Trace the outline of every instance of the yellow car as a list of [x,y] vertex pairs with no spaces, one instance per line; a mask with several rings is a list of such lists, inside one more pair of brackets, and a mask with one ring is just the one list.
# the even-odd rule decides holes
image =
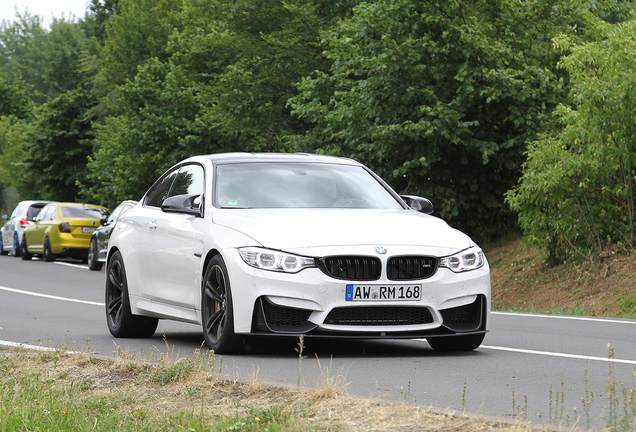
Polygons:
[[21,243],[21,259],[30,260],[33,255],[41,255],[48,262],[53,261],[58,257],[66,257],[75,258],[87,263],[89,245],[92,233],[100,224],[100,220],[109,215],[108,209],[102,206],[77,203],[50,203],[43,207],[37,216],[34,223],[25,229]]

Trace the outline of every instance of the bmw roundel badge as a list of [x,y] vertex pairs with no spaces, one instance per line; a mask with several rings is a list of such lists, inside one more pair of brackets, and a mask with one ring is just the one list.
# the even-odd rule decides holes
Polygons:
[[386,254],[387,250],[383,247],[379,246],[375,248],[375,251],[379,254]]

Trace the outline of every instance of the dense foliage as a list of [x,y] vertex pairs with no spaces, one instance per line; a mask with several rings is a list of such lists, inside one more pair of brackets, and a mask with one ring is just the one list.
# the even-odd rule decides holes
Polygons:
[[[339,10],[328,1],[301,1],[284,3],[277,0],[198,0],[184,4],[167,0],[159,3],[151,2],[157,8],[165,5],[163,12],[150,8],[141,13],[137,6],[113,17],[104,51],[104,68],[117,84],[108,95],[110,114],[97,129],[97,151],[89,164],[96,185],[86,193],[109,205],[127,198],[139,198],[159,174],[181,159],[194,154],[230,151],[290,151],[282,142],[282,137],[305,130],[304,122],[291,114],[286,101],[296,93],[295,83],[316,69],[325,69],[327,64],[317,47],[320,29],[336,18]],[[154,43],[123,55],[119,49],[121,41],[149,38]],[[165,17],[159,21],[154,15]],[[136,65],[130,59],[139,59]]]
[[[0,23],[0,187],[17,187],[23,198],[79,200],[113,206],[125,199],[138,199],[162,171],[192,154],[232,151],[312,151],[357,158],[383,176],[399,192],[426,196],[434,201],[437,214],[481,241],[497,235],[514,224],[516,214],[529,241],[546,248],[555,261],[588,242],[579,255],[591,256],[608,243],[631,242],[633,234],[633,152],[630,142],[629,78],[634,69],[620,44],[629,41],[633,4],[622,0],[486,0],[449,2],[434,0],[90,0],[85,16],[77,20],[57,19],[46,29],[39,17],[19,13],[13,21]],[[606,70],[615,69],[614,78],[593,72],[595,62]],[[586,237],[577,229],[582,220],[591,227]],[[597,79],[597,94],[586,85]],[[7,212],[15,203],[0,203]]]
[[519,222],[529,242],[546,249],[549,258],[553,263],[582,258],[591,260],[610,245],[622,244],[634,248],[634,203],[636,164],[636,22],[632,21],[619,26],[604,26],[606,37],[596,43],[576,44],[564,36],[556,40],[558,47],[570,51],[559,64],[568,72],[572,82],[571,103],[561,105],[556,112],[564,127],[554,134],[547,134],[531,144],[519,187],[509,192],[507,199],[513,209],[519,213]]
[[[546,114],[563,96],[563,83],[553,71],[549,60],[545,60],[546,36],[558,29],[567,31],[569,27],[552,21],[550,14],[542,21],[535,22],[531,19],[542,11],[534,9],[520,10],[516,2],[468,3],[401,0],[359,4],[354,15],[325,36],[323,43],[333,67],[327,72],[318,72],[300,83],[301,94],[291,101],[296,114],[316,124],[305,136],[297,139],[301,146],[313,150],[319,148],[363,161],[388,180],[397,190],[432,198],[441,216],[471,233],[492,232],[506,228],[507,219],[502,197],[518,178],[526,142],[534,137]],[[567,16],[579,16],[574,8],[562,7],[571,2],[556,2]],[[535,9],[546,8],[549,2],[534,2]],[[527,39],[540,33],[542,38]]]

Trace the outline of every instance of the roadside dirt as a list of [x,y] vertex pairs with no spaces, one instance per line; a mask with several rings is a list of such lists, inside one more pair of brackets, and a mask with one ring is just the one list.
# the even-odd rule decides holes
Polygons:
[[614,250],[592,262],[574,263],[550,267],[545,264],[543,254],[534,248],[528,249],[518,240],[508,242],[485,249],[491,268],[493,310],[509,310],[531,312],[563,313],[580,315],[636,318],[636,251]]
[[[0,388],[9,380],[21,382],[21,377],[34,376],[43,383],[73,394],[72,399],[77,407],[98,406],[100,400],[107,400],[115,420],[131,415],[156,419],[159,430],[166,422],[160,419],[179,418],[179,413],[194,413],[204,415],[211,430],[288,431],[323,431],[478,432],[526,432],[553,431],[562,429],[530,424],[521,417],[507,422],[456,412],[435,412],[408,402],[365,399],[348,396],[345,384],[332,382],[322,383],[318,387],[299,390],[268,386],[256,379],[248,382],[224,378],[214,373],[199,371],[163,385],[150,382],[149,375],[160,366],[149,367],[144,362],[98,359],[87,354],[29,353],[0,351],[1,360]],[[290,419],[281,424],[254,424],[254,412],[275,411],[281,407],[286,412],[293,413]],[[225,426],[218,426],[217,422],[225,422]],[[73,393],[74,388],[82,391]],[[110,421],[102,418],[101,423]]]

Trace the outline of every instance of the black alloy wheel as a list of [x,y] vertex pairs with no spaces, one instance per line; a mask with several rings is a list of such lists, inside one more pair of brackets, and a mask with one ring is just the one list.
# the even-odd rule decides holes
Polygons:
[[94,271],[101,270],[102,266],[102,263],[98,261],[97,242],[95,238],[91,238],[88,254],[88,263],[89,269]]
[[122,256],[119,251],[115,251],[108,264],[105,293],[106,315],[108,328],[112,335],[119,338],[146,338],[150,337],[155,333],[158,323],[158,319],[131,314],[128,292],[126,275]]
[[4,246],[2,236],[0,233],[0,255],[7,255],[8,253],[9,252],[4,250]]
[[57,256],[52,253],[50,241],[49,237],[46,237],[45,239],[43,253],[43,257],[46,262],[50,262],[55,261],[56,257]]
[[13,253],[14,257],[20,257],[21,255],[21,249],[20,244],[18,238],[18,236],[16,232],[14,232],[13,247]]
[[436,351],[446,352],[455,351],[472,351],[479,347],[485,338],[485,333],[480,334],[462,335],[458,336],[442,337],[427,338],[428,344]]
[[21,259],[24,260],[31,260],[32,256],[32,254],[28,251],[27,247],[27,243],[26,236],[23,236],[21,246]]
[[217,353],[231,353],[239,350],[239,339],[234,332],[234,325],[231,289],[227,270],[223,260],[220,256],[214,256],[206,267],[203,283],[202,296],[202,324],[206,346]]

